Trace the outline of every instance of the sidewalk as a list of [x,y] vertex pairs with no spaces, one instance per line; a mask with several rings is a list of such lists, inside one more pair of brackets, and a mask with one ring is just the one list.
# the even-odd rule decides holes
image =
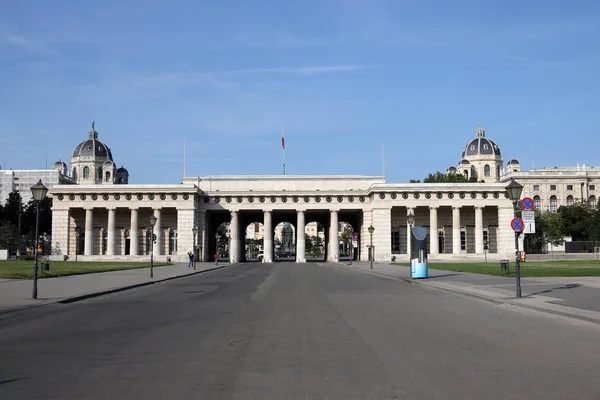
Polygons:
[[167,280],[196,274],[230,265],[220,262],[218,267],[213,263],[196,263],[196,270],[187,267],[187,263],[177,263],[172,265],[153,268],[154,278],[150,279],[150,268],[145,268],[87,274],[42,279],[38,279],[38,300],[32,299],[33,280],[0,280],[0,314],[13,311],[59,302],[67,302],[117,291],[151,284]]
[[510,277],[492,276],[488,275],[429,269],[429,277],[425,279],[411,279],[410,267],[379,263],[374,263],[372,270],[367,262],[353,262],[352,265],[340,263],[341,266],[364,272],[401,280],[407,282],[444,290],[500,304],[508,304],[600,324],[600,277],[558,277],[536,278],[521,278],[521,298],[516,298],[516,280],[513,272]]

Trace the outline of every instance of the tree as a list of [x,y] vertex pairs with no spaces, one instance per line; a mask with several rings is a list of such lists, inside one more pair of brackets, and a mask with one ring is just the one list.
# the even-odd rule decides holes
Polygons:
[[308,254],[312,254],[314,249],[313,240],[312,242],[312,237],[306,233],[305,234],[305,253]]
[[564,242],[564,226],[563,221],[560,214],[547,211],[542,213],[541,217],[544,221],[544,235],[545,241],[553,246],[561,246]]
[[[466,178],[464,175],[455,173],[443,173],[438,171],[433,174],[430,173],[423,181],[423,183],[476,183],[478,182],[476,177]],[[420,183],[420,180],[411,180],[411,183]]]
[[563,224],[565,234],[571,236],[573,241],[584,241],[589,240],[591,231],[593,230],[591,224],[594,219],[594,211],[584,202],[579,201],[570,206],[563,206],[559,207],[557,213],[559,214]]
[[13,224],[9,222],[5,222],[0,228],[0,249],[6,249],[10,251],[16,249],[19,244],[19,239],[18,228]]
[[[52,228],[52,213],[51,215],[52,200],[50,197],[46,197],[39,202],[39,234],[41,235],[45,233],[50,235]],[[31,233],[35,237],[36,215],[36,207],[35,203],[32,199],[27,205],[25,209],[24,217],[22,220],[22,230],[23,234]]]
[[9,195],[6,202],[4,206],[3,219],[8,222],[9,222],[15,226],[18,226],[18,221],[19,215],[23,210],[23,206],[22,199],[20,193],[16,191],[12,191]]

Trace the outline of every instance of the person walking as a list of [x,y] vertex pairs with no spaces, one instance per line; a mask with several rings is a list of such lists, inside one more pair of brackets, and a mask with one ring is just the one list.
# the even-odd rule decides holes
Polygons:
[[193,267],[194,257],[193,253],[192,252],[188,252],[189,261],[188,265],[188,269],[189,268]]

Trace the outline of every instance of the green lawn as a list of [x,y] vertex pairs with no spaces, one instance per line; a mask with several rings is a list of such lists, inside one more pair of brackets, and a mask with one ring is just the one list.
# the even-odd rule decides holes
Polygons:
[[[600,276],[600,261],[588,260],[569,260],[565,261],[529,262],[521,263],[521,277],[565,277],[588,276]],[[429,268],[432,269],[493,275],[498,276],[514,276],[514,260],[509,261],[510,274],[501,270],[499,261],[484,263],[485,262],[462,263],[437,263],[433,262],[429,263]],[[408,266],[408,263],[398,263],[398,265]]]
[[[38,278],[44,278],[101,272],[150,267],[148,262],[92,262],[56,261],[50,261],[50,271],[42,271],[42,265],[39,261]],[[33,279],[34,261],[0,261],[0,279]],[[155,266],[162,266],[167,265],[166,263],[154,263]]]

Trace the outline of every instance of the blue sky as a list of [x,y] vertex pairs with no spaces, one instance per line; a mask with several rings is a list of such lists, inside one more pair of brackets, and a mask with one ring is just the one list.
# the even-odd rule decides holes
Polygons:
[[93,119],[101,139],[112,149],[116,163],[129,169],[131,183],[179,183],[183,172],[183,140],[187,149],[187,175],[282,174],[281,132],[285,130],[287,174],[381,174],[381,139],[385,141],[386,173],[390,182],[406,182],[458,163],[462,147],[473,138],[479,121],[501,148],[505,161],[518,157],[526,168],[555,165],[598,164],[600,144],[600,3],[596,1],[514,1],[344,0],[266,1],[105,0],[101,2],[26,0],[15,2],[0,0],[0,165],[16,169],[43,168],[58,159],[69,161],[73,147],[86,138]]

